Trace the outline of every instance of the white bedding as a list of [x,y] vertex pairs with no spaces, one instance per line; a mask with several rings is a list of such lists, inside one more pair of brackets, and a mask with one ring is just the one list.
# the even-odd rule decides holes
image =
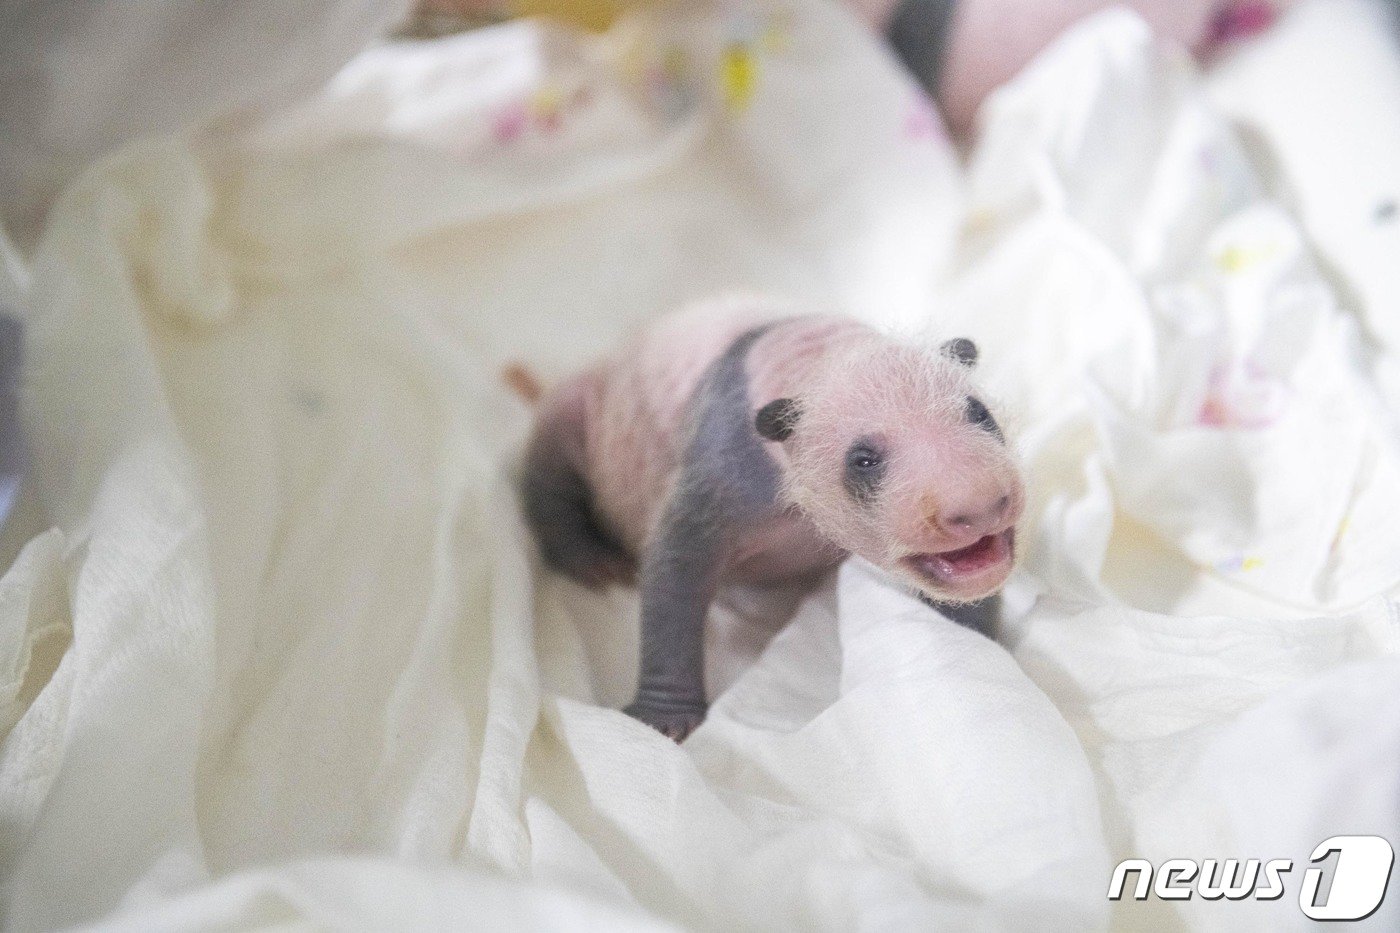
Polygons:
[[[1321,22],[1369,41],[1348,74],[1395,83],[1333,137],[1400,134],[1400,79],[1369,4],[1321,0],[1219,69],[1210,85],[1127,13],[1106,13],[1065,36],[986,107],[982,139],[964,175],[921,96],[839,7],[810,1],[672,8],[593,40],[527,23],[361,54],[318,96],[255,127],[147,140],[109,159],[67,190],[29,267],[31,487],[54,527],[30,540],[0,586],[0,876],[6,929],[479,928],[921,929],[1284,928],[1306,924],[1295,897],[1313,846],[1338,832],[1400,837],[1400,395],[1394,389],[1397,280],[1334,260],[1395,232],[1384,219],[1316,225],[1303,203],[1335,205],[1312,157],[1288,169],[1311,114],[1269,112],[1267,99]],[[680,300],[742,285],[784,293],[892,326],[974,336],[1024,454],[1033,498],[1000,645],[942,619],[853,560],[768,643],[782,599],[740,592],[713,614],[711,719],[681,748],[615,710],[631,693],[636,641],[633,594],[595,596],[537,572],[513,497],[509,472],[529,415],[499,377],[511,360],[557,377]],[[1128,858],[1294,858],[1287,896],[1275,902],[1109,902],[1110,869]],[[1341,168],[1351,189],[1395,184],[1393,158]],[[1396,896],[1361,926],[1397,927]],[[1224,112],[1255,116],[1245,146]]]

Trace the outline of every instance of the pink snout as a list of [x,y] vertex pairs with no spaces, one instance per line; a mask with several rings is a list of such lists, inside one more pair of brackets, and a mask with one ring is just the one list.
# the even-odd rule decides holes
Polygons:
[[1023,508],[1024,497],[1019,487],[1008,491],[999,487],[985,488],[954,498],[943,491],[941,500],[930,495],[920,502],[915,527],[904,543],[908,550],[900,565],[921,582],[930,586],[939,597],[966,600],[980,599],[999,588],[1010,572],[1014,561],[1014,527]]
[[927,497],[920,503],[922,516],[909,543],[922,547],[935,546],[938,550],[953,549],[972,543],[985,536],[998,533],[1015,524],[1020,512],[1020,496],[997,488],[993,491],[952,498]]
[[935,513],[931,518],[937,528],[951,538],[966,538],[971,540],[1003,530],[1006,524],[1006,518],[1011,506],[1010,494],[1004,494],[993,501],[979,503],[970,507],[960,508],[952,512]]

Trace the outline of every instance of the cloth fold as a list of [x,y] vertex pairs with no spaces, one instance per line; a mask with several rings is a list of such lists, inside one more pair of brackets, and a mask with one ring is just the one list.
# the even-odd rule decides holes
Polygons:
[[[1396,452],[1372,370],[1358,363],[1354,310],[1195,73],[1130,15],[1111,12],[1075,27],[993,100],[966,180],[925,97],[845,12],[817,0],[663,6],[594,39],[531,23],[364,53],[317,94],[252,127],[161,136],[119,152],[66,190],[34,255],[25,404],[37,492],[58,529],[32,540],[0,585],[0,899],[6,929],[228,929],[282,923],[357,927],[813,929],[917,928],[1090,930],[1157,920],[1176,928],[1286,929],[1308,923],[1295,903],[1111,903],[1103,894],[1119,858],[1293,858],[1337,831],[1399,837],[1394,662],[1399,635]],[[632,326],[684,301],[737,286],[777,292],[888,326],[974,337],[1029,470],[1032,500],[999,644],[953,624],[857,561],[831,576],[775,635],[784,599],[735,591],[712,613],[711,682],[726,685],[705,725],[680,748],[615,709],[633,688],[636,596],[586,593],[537,569],[513,493],[512,466],[531,414],[500,376],[515,361],[553,379],[604,351]],[[1396,903],[1367,922],[1393,928]]]

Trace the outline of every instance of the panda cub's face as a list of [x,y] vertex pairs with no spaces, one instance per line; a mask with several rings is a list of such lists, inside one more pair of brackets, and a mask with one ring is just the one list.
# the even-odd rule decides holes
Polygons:
[[782,443],[788,463],[786,493],[835,544],[885,568],[938,601],[973,601],[995,592],[1005,581],[1014,563],[1014,527],[1024,508],[1024,487],[1001,428],[969,376],[977,358],[973,342],[959,338],[932,352],[873,336],[832,354],[799,398],[775,400],[761,408],[755,423],[761,435]]

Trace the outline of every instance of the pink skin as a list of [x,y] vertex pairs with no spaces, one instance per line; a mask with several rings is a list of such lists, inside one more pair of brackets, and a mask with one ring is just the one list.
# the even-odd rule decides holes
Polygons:
[[[803,416],[791,438],[782,445],[787,495],[827,538],[846,552],[856,553],[942,602],[970,602],[990,595],[1002,586],[1014,561],[1014,527],[1024,508],[1024,486],[1008,449],[990,430],[967,421],[966,398],[978,395],[967,368],[931,350],[902,345],[868,332],[847,335],[837,344],[828,343],[824,359],[797,392],[803,403]],[[840,465],[849,446],[866,438],[886,454],[887,466],[880,494],[868,504],[856,501],[844,487]]]
[[626,712],[680,742],[705,716],[703,633],[706,612],[722,584],[808,580],[856,552],[939,602],[973,602],[998,590],[1014,561],[1014,528],[1025,499],[1018,471],[997,425],[969,378],[976,347],[964,339],[936,348],[904,345],[839,317],[784,316],[783,309],[756,298],[734,297],[699,304],[659,320],[617,356],[565,383],[546,397],[522,467],[521,500],[545,562],[587,586],[638,580],[642,635],[637,693]]
[[[953,14],[951,33],[938,95],[950,124],[962,133],[971,129],[978,108],[989,93],[1013,77],[1029,61],[1069,26],[1115,4],[1109,0],[1063,0],[1053,3],[1027,2],[1023,0],[968,0],[957,5]],[[1192,48],[1203,39],[1219,0],[1128,0],[1121,4],[1140,14],[1160,37]]]
[[[787,319],[758,339],[748,356],[749,397],[754,411],[772,399],[791,396],[802,401],[802,421],[787,442],[762,444],[780,470],[783,501],[795,506],[742,535],[726,563],[725,581],[766,582],[808,576],[855,552],[939,601],[966,602],[987,596],[1002,586],[1014,561],[1014,526],[1024,507],[1024,488],[1009,449],[987,430],[965,419],[966,398],[977,393],[968,368],[930,348],[906,347],[849,320],[810,316]],[[681,461],[685,410],[708,366],[736,337],[756,326],[783,318],[783,308],[748,296],[705,302],[661,318],[619,355],[579,377],[585,389],[585,472],[603,520],[632,554],[643,553]],[[889,466],[882,493],[871,503],[857,502],[841,483],[848,446],[859,437],[876,437],[887,449]]]
[[[1125,6],[1140,15],[1158,37],[1207,56],[1222,44],[1262,31],[1296,0],[1017,0],[958,0],[951,14],[936,95],[947,122],[957,136],[964,137],[972,131],[978,109],[989,94],[1015,76],[1029,61],[1072,25],[1110,6]],[[898,0],[847,0],[847,4],[863,20],[883,34],[899,7]]]

